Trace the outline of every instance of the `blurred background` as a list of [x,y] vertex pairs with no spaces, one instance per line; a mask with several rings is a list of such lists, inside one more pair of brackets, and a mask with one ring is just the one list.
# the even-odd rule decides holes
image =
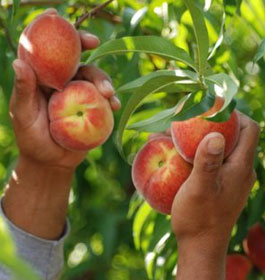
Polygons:
[[[112,137],[102,146],[91,151],[84,162],[77,168],[69,203],[69,214],[72,230],[65,244],[65,265],[61,279],[66,280],[70,279],[77,280],[85,279],[96,280],[119,280],[174,279],[175,268],[177,257],[177,246],[170,230],[170,219],[151,210],[134,192],[134,188],[131,180],[130,167],[120,156],[114,144],[115,131]],[[258,122],[262,130],[255,166],[258,177],[247,205],[233,231],[228,252],[243,252],[242,242],[250,226],[265,216],[265,175],[264,168],[265,136],[264,131],[265,121],[265,65],[264,58],[253,64],[253,58],[261,41],[265,36],[265,0],[224,1],[226,5],[220,0],[198,1],[205,14],[211,47],[220,39],[221,45],[209,62],[215,73],[226,72],[241,86],[237,95],[237,108]],[[16,48],[20,34],[27,24],[48,7],[56,7],[59,13],[73,23],[79,16],[104,2],[99,1],[71,0],[67,1],[59,0],[35,1],[29,0],[15,1],[2,0],[0,8],[0,195],[3,190],[16,163],[18,152],[8,113],[8,105],[11,93],[14,74],[11,65],[16,56]],[[193,54],[195,40],[190,19],[182,0],[115,0],[91,19],[82,22],[81,28],[98,36],[103,44],[108,40],[126,36],[157,35],[169,39],[178,46]],[[167,69],[174,66],[157,56],[140,54],[127,55],[120,56],[109,56],[95,63],[110,75],[116,88],[141,76],[156,70]],[[174,106],[182,95],[160,93],[148,98],[134,116],[137,121],[162,109]],[[125,135],[124,146],[126,152],[135,151],[146,139],[147,134],[129,132]],[[261,272],[254,268],[251,279],[265,279]],[[10,242],[5,239],[5,230],[0,227],[0,242]],[[9,257],[0,248],[0,261]],[[120,95],[122,103],[126,102],[129,95]],[[114,114],[117,125],[122,111]],[[84,61],[89,55],[88,51],[84,56]]]

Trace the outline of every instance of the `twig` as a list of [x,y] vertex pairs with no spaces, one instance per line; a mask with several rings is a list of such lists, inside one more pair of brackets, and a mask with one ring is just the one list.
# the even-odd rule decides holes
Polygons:
[[109,0],[107,1],[91,10],[91,11],[84,14],[80,17],[77,20],[75,24],[76,29],[78,29],[81,23],[89,17],[91,18],[92,17],[95,15],[102,9],[112,2],[113,2],[113,0]]
[[15,56],[17,55],[17,51],[12,39],[12,38],[9,31],[6,26],[3,20],[0,17],[0,25],[2,28],[6,36],[7,41],[11,50],[14,54]]

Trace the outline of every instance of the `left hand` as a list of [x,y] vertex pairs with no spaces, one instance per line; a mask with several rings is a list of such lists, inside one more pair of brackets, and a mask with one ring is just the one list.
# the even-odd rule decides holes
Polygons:
[[[31,161],[43,167],[60,167],[67,168],[73,171],[84,158],[87,152],[75,152],[67,150],[56,143],[51,136],[49,130],[47,90],[38,86],[36,76],[32,68],[22,60],[18,59],[14,61],[13,66],[16,73],[16,78],[10,104],[10,114],[12,121],[20,154],[19,160]],[[75,78],[85,80],[92,82],[103,96],[109,100],[111,108],[115,111],[121,107],[119,99],[114,95],[114,91],[109,76],[91,64],[86,66],[81,66]],[[99,39],[95,36],[87,33],[83,31],[79,31],[80,38],[83,50],[96,48],[99,44]],[[52,14],[57,13],[56,9],[48,9],[45,13]]]

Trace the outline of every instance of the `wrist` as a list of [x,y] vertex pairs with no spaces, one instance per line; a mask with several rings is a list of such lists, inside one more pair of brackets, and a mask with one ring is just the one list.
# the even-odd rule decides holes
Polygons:
[[199,236],[195,238],[186,239],[178,240],[178,267],[177,280],[181,280],[183,279],[187,280],[191,279],[204,280],[220,280],[224,279],[225,267],[225,261],[227,252],[228,242],[229,239],[225,238],[221,239],[214,236]]
[[59,174],[74,174],[76,167],[77,166],[65,166],[54,164],[51,162],[46,162],[40,161],[26,155],[21,154],[18,158],[17,167],[15,168],[18,168],[22,166],[24,166],[31,169],[37,169],[40,171],[39,172],[47,174],[47,172],[52,175],[54,173],[59,172]]
[[74,170],[72,169],[50,166],[40,163],[28,158],[21,156],[18,160],[16,168],[13,172],[8,186],[5,192],[3,200],[3,209],[8,219],[17,226],[26,231],[42,238],[49,239],[56,239],[62,234],[65,224],[68,203],[68,199]]

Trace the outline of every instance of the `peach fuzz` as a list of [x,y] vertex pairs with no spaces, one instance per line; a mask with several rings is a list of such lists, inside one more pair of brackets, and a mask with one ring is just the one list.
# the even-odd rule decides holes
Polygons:
[[191,173],[192,167],[190,164],[184,161],[175,148],[172,140],[170,137],[162,136],[153,139],[146,143],[137,154],[134,160],[132,170],[132,176],[133,182],[136,188],[153,208],[162,213],[166,214],[170,214],[173,201],[176,194],[181,186]]
[[254,265],[258,268],[264,273],[265,273],[265,231],[262,227],[261,224],[258,223],[251,227],[249,231],[246,239],[244,240],[243,245],[245,251]]
[[68,84],[64,91],[55,93],[51,96],[48,107],[50,122],[50,131],[52,136],[57,143],[68,150],[73,150],[86,151],[104,143],[108,138],[113,130],[114,122],[112,111],[109,103],[97,90],[93,84],[85,81],[73,81]]
[[228,255],[226,261],[226,275],[225,280],[247,280],[248,275],[250,272],[252,268],[252,265],[250,261],[246,256],[238,254],[230,254],[232,255]]
[[219,110],[223,105],[223,99],[219,97],[216,97],[215,102],[212,108],[207,112],[199,116],[183,121],[176,121],[171,123],[171,133],[173,141],[178,151],[185,160],[191,163],[193,163],[197,148],[202,139],[208,134],[212,132],[219,132],[224,136],[226,144],[225,147],[225,158],[232,152],[236,145],[238,140],[240,128],[239,117],[237,112],[233,111],[230,117],[227,121],[223,122],[214,122],[203,119],[202,117],[210,116]]
[[62,90],[65,86],[73,77],[77,71],[81,56],[81,42],[77,31],[70,23],[57,14],[43,14],[35,19],[31,24],[27,26],[21,35],[18,48],[18,57],[28,63],[32,67],[35,72],[40,85],[58,90]]

